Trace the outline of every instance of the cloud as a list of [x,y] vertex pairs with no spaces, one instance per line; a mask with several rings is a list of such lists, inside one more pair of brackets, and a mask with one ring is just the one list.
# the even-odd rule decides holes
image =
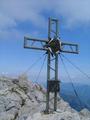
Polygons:
[[75,25],[73,26],[78,25],[89,25],[90,23],[90,0],[64,0],[60,2],[57,4],[57,7],[56,12],[61,15],[64,19],[64,21],[65,21],[67,26],[70,26]]
[[45,7],[43,3],[44,2],[40,2],[42,0],[38,0],[40,1],[38,2],[30,0],[1,0],[0,3],[0,23],[1,21],[0,25],[0,29],[1,29],[5,28],[6,25],[6,28],[11,27],[15,27],[16,26],[18,22],[30,21],[31,22],[37,26],[42,25],[42,27],[45,22],[45,20],[43,16],[42,14],[41,16],[41,13],[43,9],[42,7]]
[[90,0],[54,0],[52,3],[52,0],[0,0],[0,30],[7,29],[9,28],[14,29],[17,25],[18,27],[18,22],[30,22],[34,25],[38,27],[42,27],[46,25],[46,16],[42,13],[46,12],[48,15],[55,16],[60,16],[62,17],[64,22],[67,27],[76,26],[81,24],[82,25],[89,25],[90,23],[90,9],[89,4],[90,6]]
[[23,38],[24,35],[22,35],[24,34],[19,31],[14,29],[9,29],[11,30],[1,30],[0,33],[0,40],[16,40],[14,39],[18,40],[22,38]]
[[[12,38],[13,35],[13,38],[16,38],[16,36],[20,38],[20,36],[24,36],[24,34],[23,30],[21,31],[17,28],[19,28],[18,23],[23,23],[24,21],[24,24],[28,22],[29,22],[35,26],[39,27],[40,26],[44,27],[42,26],[44,26],[46,21],[45,20],[43,16],[42,16],[40,12],[42,11],[42,4],[44,3],[42,3],[39,5],[38,3],[28,0],[24,1],[26,0],[0,0],[0,38],[1,40],[4,39]],[[34,33],[36,33],[36,31],[31,31]]]
[[9,26],[9,28],[13,26],[13,28],[16,24],[13,19],[12,19],[9,17],[1,13],[0,14],[0,29],[7,29]]

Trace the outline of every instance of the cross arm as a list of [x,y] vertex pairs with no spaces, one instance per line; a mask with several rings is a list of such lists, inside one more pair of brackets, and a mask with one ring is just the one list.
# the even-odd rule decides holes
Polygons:
[[48,49],[43,47],[48,41],[49,40],[39,39],[27,37],[25,35],[24,40],[24,48],[30,49],[41,50],[46,50]]
[[78,48],[78,44],[72,43],[61,42],[61,52],[68,53],[78,54],[79,52]]

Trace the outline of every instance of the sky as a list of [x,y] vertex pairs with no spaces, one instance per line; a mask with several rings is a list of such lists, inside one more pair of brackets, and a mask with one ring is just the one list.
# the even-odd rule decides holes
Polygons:
[[[90,0],[61,0],[63,1],[57,0],[6,0],[0,0],[0,57],[1,55],[0,60],[1,60],[0,65],[0,74],[10,75],[12,76],[19,75],[26,71],[33,63],[35,61],[41,56],[42,56],[44,52],[27,49],[24,49],[23,46],[24,40],[24,36],[28,36],[36,38],[46,39],[47,41],[48,33],[48,19],[49,17],[56,18],[58,19],[60,24],[59,27],[60,33],[60,37],[63,42],[69,42],[78,43],[79,45],[79,51],[80,51],[78,55],[70,54],[63,54],[67,57],[74,63],[81,68],[81,70],[88,74],[89,77],[90,75]],[[90,79],[89,79],[84,76],[78,71],[71,66],[68,62],[64,60],[65,63],[71,76],[74,81],[74,82],[78,82],[86,84],[90,84]],[[34,80],[37,78],[38,72],[42,63],[44,58],[34,67],[34,68],[27,73],[30,78],[30,79]],[[60,60],[59,61],[59,76],[60,80],[62,80],[68,82],[66,72],[65,74],[64,69]],[[42,82],[46,80],[46,61],[43,70],[39,79]]]

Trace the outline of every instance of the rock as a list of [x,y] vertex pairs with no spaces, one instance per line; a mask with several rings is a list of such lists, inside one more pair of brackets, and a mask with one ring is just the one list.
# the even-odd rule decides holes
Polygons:
[[23,75],[16,78],[12,78],[4,77],[4,76],[0,78],[0,120],[90,120],[90,111],[86,110],[88,109],[84,109],[80,112],[78,112],[70,107],[70,105],[61,98],[60,98],[58,94],[58,108],[56,112],[52,112],[53,108],[53,104],[54,100],[53,99],[54,97],[52,93],[50,93],[50,114],[44,114],[43,110],[44,111],[46,107],[46,91],[41,85],[35,84],[30,81],[28,81],[26,76],[24,75]]
[[80,120],[80,118],[78,114],[77,113],[73,113],[73,114],[69,112],[58,113],[54,112],[54,114],[50,114],[46,115],[39,113],[34,114],[34,115],[32,118],[31,116],[26,119],[28,120]]
[[13,114],[9,114],[5,112],[1,112],[3,113],[0,113],[0,120],[14,120],[14,115]]
[[80,114],[80,118],[83,120],[90,120],[90,111],[86,110],[88,109],[85,109],[81,110],[79,114]]
[[88,109],[84,109],[80,111],[81,116],[82,115],[90,118],[90,111],[86,110]]

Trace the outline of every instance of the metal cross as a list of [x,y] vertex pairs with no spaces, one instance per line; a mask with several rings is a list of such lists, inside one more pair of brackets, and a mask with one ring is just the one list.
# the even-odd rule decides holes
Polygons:
[[[78,46],[77,44],[62,42],[60,38],[59,37],[59,21],[56,19],[49,18],[48,27],[48,37],[47,41],[46,39],[39,39],[27,37],[25,35],[24,40],[24,48],[32,49],[37,50],[46,51],[47,57],[47,86],[46,103],[46,108],[45,112],[48,113],[49,113],[49,108],[50,96],[50,92],[53,92],[54,94],[54,111],[58,110],[57,109],[57,93],[58,93],[60,89],[59,87],[60,85],[59,86],[58,71],[58,54],[59,56],[60,52],[69,53],[78,54]],[[55,79],[51,79],[52,77],[52,73],[51,75],[52,70],[54,72],[54,76],[53,78]],[[51,66],[53,60],[54,64],[54,67]],[[35,44],[36,43],[38,44]]]

